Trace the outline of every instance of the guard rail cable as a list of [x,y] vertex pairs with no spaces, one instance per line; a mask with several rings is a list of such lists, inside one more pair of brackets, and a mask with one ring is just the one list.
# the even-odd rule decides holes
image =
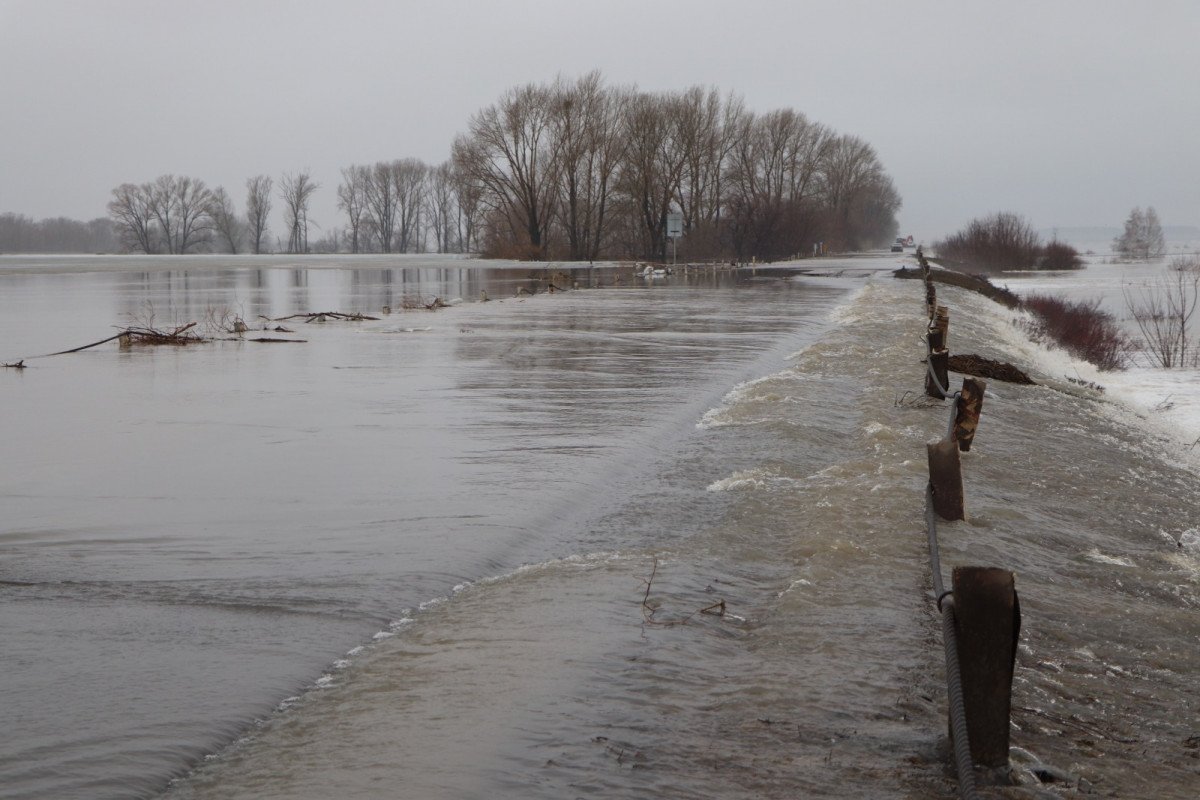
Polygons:
[[945,590],[941,572],[940,558],[937,539],[936,518],[932,503],[932,485],[927,483],[926,500],[926,515],[930,565],[937,608],[941,614],[947,686],[949,713],[960,800],[979,800],[969,742],[958,654],[953,592]]
[[[950,723],[960,800],[979,800],[970,748],[958,655],[956,621],[952,591],[946,591],[942,577],[936,525],[936,515],[933,509],[933,485],[928,481],[926,489],[926,517],[930,567],[937,608],[941,615]],[[932,359],[927,357],[926,364],[934,385],[944,399],[956,400],[951,406],[947,436],[953,438],[960,392],[951,393],[948,386],[942,385],[933,367]]]

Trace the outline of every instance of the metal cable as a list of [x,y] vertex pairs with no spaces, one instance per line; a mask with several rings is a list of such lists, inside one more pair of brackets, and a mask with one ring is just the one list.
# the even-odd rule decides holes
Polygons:
[[926,361],[928,371],[933,380],[934,384],[940,393],[943,399],[950,397],[950,395],[948,387],[943,387],[934,370],[931,358],[927,358]]
[[936,520],[933,509],[933,493],[932,484],[927,484],[926,503],[926,516],[931,574],[938,607],[942,617],[942,624],[950,722],[958,781],[960,800],[979,800],[970,750],[958,657],[953,595],[945,590],[942,577],[936,527]]

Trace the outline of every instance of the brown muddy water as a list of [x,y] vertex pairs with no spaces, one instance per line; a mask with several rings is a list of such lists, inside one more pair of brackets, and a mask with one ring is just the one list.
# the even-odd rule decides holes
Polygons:
[[[944,430],[946,409],[920,399],[921,284],[878,276],[835,279],[725,272],[613,283],[614,268],[571,269],[572,282],[605,287],[515,299],[529,268],[429,259],[277,263],[255,270],[242,261],[70,260],[30,265],[0,259],[2,361],[96,341],[131,314],[173,324],[226,307],[248,319],[314,310],[373,311],[421,295],[466,300],[441,312],[402,311],[367,322],[290,323],[303,345],[220,341],[188,348],[100,348],[3,371],[0,554],[0,684],[7,720],[0,737],[0,796],[224,798],[611,798],[954,797],[955,783],[945,757],[945,693],[938,621],[931,602],[923,520],[924,444]],[[944,568],[979,563],[1015,570],[1024,613],[1012,736],[1019,786],[985,789],[989,796],[1193,797],[1200,780],[1197,680],[1200,664],[1200,543],[1193,455],[1159,436],[1150,422],[1064,380],[1021,337],[1010,313],[949,288],[952,349],[1022,361],[1045,386],[991,385],[977,442],[964,465],[970,521],[942,526]],[[726,614],[696,613],[724,599]]]

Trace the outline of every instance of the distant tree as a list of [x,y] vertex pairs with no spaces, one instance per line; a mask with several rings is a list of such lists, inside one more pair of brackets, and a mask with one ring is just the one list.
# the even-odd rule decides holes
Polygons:
[[1166,251],[1165,238],[1156,212],[1153,207],[1149,207],[1143,212],[1140,207],[1134,207],[1126,221],[1123,234],[1113,240],[1113,249],[1124,258],[1145,260],[1161,257]]
[[481,228],[485,207],[482,200],[483,188],[460,168],[452,159],[452,178],[455,195],[456,219],[456,235],[459,251],[467,253],[475,252],[479,249],[477,240],[478,232]]
[[86,222],[62,217],[48,218],[36,221],[26,216],[12,213],[2,213],[0,217],[0,252],[17,253],[94,253],[113,252],[120,247],[114,222],[109,218],[99,218]]
[[258,175],[247,180],[247,207],[246,211],[248,236],[251,250],[254,254],[261,254],[268,227],[269,216],[272,206],[272,199],[273,179],[265,175]]
[[159,177],[150,185],[151,203],[151,212],[165,241],[167,253],[183,254],[202,241],[206,241],[212,227],[210,212],[213,194],[201,180],[168,174]]
[[402,253],[421,249],[421,217],[425,202],[426,184],[429,167],[424,162],[414,158],[406,158],[392,162],[389,166],[391,178],[394,184],[398,227],[394,251]]
[[338,207],[346,213],[348,221],[348,230],[351,252],[356,254],[362,252],[368,220],[367,211],[367,189],[370,178],[370,167],[354,165],[342,170],[343,181],[337,189]]
[[118,231],[118,235],[124,249],[150,254],[159,252],[159,238],[152,208],[153,202],[148,185],[137,185],[130,183],[124,183],[112,190],[113,198],[107,206],[110,217]]
[[396,185],[391,164],[384,162],[379,162],[370,167],[365,184],[365,199],[368,217],[367,221],[381,251],[385,253],[392,252],[397,219],[398,205]]
[[314,182],[306,170],[295,173],[286,173],[282,176],[280,184],[280,195],[285,204],[285,213],[288,232],[287,253],[309,253],[308,233],[309,223],[308,213],[311,197],[319,185]]
[[427,191],[428,227],[433,232],[437,253],[451,252],[458,249],[455,233],[456,202],[454,180],[454,170],[452,162],[446,161],[429,171]]
[[160,176],[152,182],[139,185],[123,184],[113,190],[113,198],[108,205],[109,213],[118,230],[123,246],[146,253],[165,252],[169,254],[181,254],[207,243],[212,229],[211,207],[213,194],[201,180],[167,174]]
[[219,187],[213,191],[208,212],[212,222],[212,228],[218,239],[229,253],[237,254],[244,234],[244,225],[234,208],[232,200],[223,187]]
[[667,239],[665,227],[666,215],[672,211],[674,200],[678,193],[685,166],[685,148],[681,145],[687,118],[683,102],[679,96],[668,93],[638,93],[625,106],[622,122],[626,145],[618,180],[629,228],[637,232],[637,254],[645,258],[660,259],[665,257]]
[[481,110],[471,117],[466,134],[458,136],[453,147],[453,158],[458,169],[483,189],[482,200],[493,212],[492,217],[508,228],[511,238],[509,246],[518,254],[537,259],[544,258],[547,237],[554,215],[557,193],[559,161],[556,142],[552,132],[554,93],[551,88],[530,84],[506,92],[498,102]]
[[599,71],[593,71],[570,84],[561,80],[555,84],[552,108],[552,131],[559,159],[557,171],[559,199],[555,206],[568,243],[568,257],[572,260],[592,260],[597,258],[605,239],[616,174],[627,140],[621,135],[621,116],[627,94],[604,87]]

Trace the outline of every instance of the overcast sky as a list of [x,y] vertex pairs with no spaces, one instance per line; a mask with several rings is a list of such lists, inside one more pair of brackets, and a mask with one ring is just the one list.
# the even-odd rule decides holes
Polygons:
[[103,215],[113,187],[174,172],[226,187],[242,207],[246,177],[309,168],[321,186],[311,216],[322,227],[342,224],[333,199],[342,166],[411,156],[441,162],[471,114],[512,86],[600,69],[609,82],[662,91],[698,84],[741,93],[752,111],[789,107],[873,144],[904,199],[901,230],[927,242],[997,209],[1022,213],[1040,228],[1120,224],[1134,205],[1155,205],[1165,225],[1200,225],[1200,3],[1196,0],[1127,2],[1097,0],[825,2],[730,0],[572,2],[568,0],[260,2],[253,0],[0,0],[0,211],[86,219]]

